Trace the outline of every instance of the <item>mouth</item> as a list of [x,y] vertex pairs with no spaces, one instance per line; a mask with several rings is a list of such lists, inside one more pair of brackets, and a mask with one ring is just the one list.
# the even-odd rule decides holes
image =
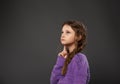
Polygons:
[[65,39],[61,39],[61,41],[65,41]]

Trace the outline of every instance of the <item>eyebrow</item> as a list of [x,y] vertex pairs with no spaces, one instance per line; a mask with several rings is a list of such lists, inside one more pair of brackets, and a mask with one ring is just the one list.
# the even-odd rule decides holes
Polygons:
[[70,32],[72,31],[69,30],[65,30]]
[[[66,29],[65,31],[71,31],[67,29]],[[63,31],[62,29],[61,31]]]
[[[64,31],[68,32],[72,32],[68,30],[67,30]],[[64,32],[63,30],[60,32]]]

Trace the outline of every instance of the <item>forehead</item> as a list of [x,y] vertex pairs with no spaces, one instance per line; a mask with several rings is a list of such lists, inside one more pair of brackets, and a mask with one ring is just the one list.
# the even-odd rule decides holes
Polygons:
[[73,31],[74,30],[70,27],[72,26],[66,25],[65,24],[62,28],[62,31],[69,30],[69,31]]

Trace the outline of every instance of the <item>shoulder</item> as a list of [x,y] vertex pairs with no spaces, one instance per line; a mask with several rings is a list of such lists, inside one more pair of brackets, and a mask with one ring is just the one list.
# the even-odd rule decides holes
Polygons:
[[77,62],[86,63],[87,62],[87,58],[85,54],[81,53],[77,53],[73,58],[72,61],[79,63]]
[[85,54],[81,53],[79,53],[75,54],[75,56],[73,58],[73,60],[79,60],[77,59],[82,60],[83,60],[87,59]]

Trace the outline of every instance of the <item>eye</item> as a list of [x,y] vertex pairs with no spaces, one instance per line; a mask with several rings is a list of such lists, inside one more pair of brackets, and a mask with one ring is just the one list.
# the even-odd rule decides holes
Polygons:
[[64,31],[61,31],[61,35],[63,32]]
[[68,31],[66,31],[66,33],[71,33]]

